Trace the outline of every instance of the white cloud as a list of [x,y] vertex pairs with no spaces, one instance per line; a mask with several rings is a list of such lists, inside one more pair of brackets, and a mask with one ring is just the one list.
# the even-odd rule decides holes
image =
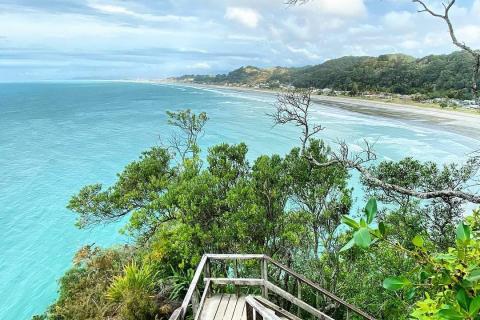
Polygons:
[[321,57],[317,54],[305,48],[296,48],[291,46],[287,46],[288,50],[296,54],[301,54],[312,60],[320,59]]
[[199,62],[194,64],[188,67],[191,69],[200,69],[204,70],[212,68],[211,67],[211,65],[209,63],[205,62]]
[[138,19],[153,22],[189,22],[196,21],[196,18],[191,16],[165,15],[156,15],[141,13],[136,12],[124,7],[115,5],[96,3],[98,2],[91,2],[87,5],[92,8],[98,11],[108,14],[116,14],[128,16]]
[[480,45],[480,26],[478,25],[467,25],[458,29],[457,33],[458,35],[459,40],[463,42],[464,41],[469,45],[473,47],[476,47]]
[[421,48],[421,44],[419,41],[408,39],[403,41],[399,44],[401,48],[408,49],[410,50],[413,49]]
[[472,11],[474,14],[480,17],[480,0],[475,0],[473,4]]
[[316,12],[320,14],[323,13],[327,15],[331,15],[345,17],[359,17],[363,16],[367,13],[367,9],[363,0],[315,0],[304,6],[310,10],[317,10]]
[[411,29],[414,25],[412,19],[412,13],[405,11],[390,11],[392,12],[388,12],[383,18],[383,21],[386,26],[392,29],[399,30],[399,31]]
[[261,16],[258,12],[250,8],[234,7],[227,7],[225,15],[225,18],[229,20],[235,21],[247,27],[252,28],[257,27],[260,20]]
[[348,32],[353,35],[366,35],[379,32],[383,29],[379,26],[376,26],[368,24],[364,24],[362,25],[351,27],[348,30]]

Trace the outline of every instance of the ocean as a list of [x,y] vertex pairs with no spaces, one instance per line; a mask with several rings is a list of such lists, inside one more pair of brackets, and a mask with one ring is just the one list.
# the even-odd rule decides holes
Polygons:
[[[204,150],[219,142],[237,143],[242,141],[248,143],[250,160],[261,154],[285,153],[299,143],[299,130],[293,126],[273,127],[268,113],[273,111],[274,95],[215,89],[195,88],[187,86],[128,82],[76,81],[72,82],[0,83],[0,319],[9,320],[30,319],[32,315],[42,313],[56,298],[59,278],[69,268],[74,253],[84,244],[110,245],[130,241],[118,233],[121,222],[88,230],[79,230],[74,227],[75,215],[65,208],[69,198],[84,185],[99,182],[109,186],[126,164],[137,158],[140,152],[167,139],[171,131],[166,122],[165,111],[189,108],[196,112],[206,111],[210,118],[200,143]],[[479,140],[439,128],[426,122],[365,115],[326,106],[319,106],[312,112],[312,119],[327,128],[318,135],[332,144],[339,139],[347,141],[353,150],[359,150],[363,137],[376,142],[376,150],[380,158],[397,160],[405,156],[411,156],[440,163],[462,161],[469,152],[478,148]],[[357,198],[362,198],[361,189],[352,181]]]

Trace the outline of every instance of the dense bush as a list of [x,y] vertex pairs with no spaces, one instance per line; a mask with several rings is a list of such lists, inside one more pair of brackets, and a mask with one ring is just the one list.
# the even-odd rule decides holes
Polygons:
[[[452,244],[451,227],[460,219],[459,212],[434,201],[424,203],[393,193],[387,193],[364,181],[367,191],[389,206],[389,210],[380,212],[378,225],[374,225],[377,203],[369,202],[366,217],[358,222],[348,216],[352,205],[352,190],[348,187],[349,173],[343,165],[313,166],[311,161],[321,164],[329,161],[330,149],[322,140],[310,139],[304,148],[294,148],[285,155],[262,155],[250,163],[247,159],[248,147],[242,143],[236,145],[220,144],[209,148],[206,157],[202,159],[196,141],[207,119],[206,115],[198,117],[188,112],[169,113],[171,124],[180,129],[178,137],[185,136],[188,142],[177,144],[175,148],[158,146],[143,152],[138,160],[127,165],[114,184],[105,189],[100,183],[84,187],[71,198],[68,207],[78,215],[77,225],[82,228],[127,217],[128,221],[122,230],[131,237],[133,245],[108,249],[85,247],[77,253],[72,268],[61,278],[58,299],[40,319],[165,319],[180,303],[192,278],[193,271],[204,253],[265,253],[283,262],[319,283],[324,288],[361,307],[380,319],[406,319],[415,304],[413,300],[401,299],[412,296],[411,292],[398,295],[382,288],[382,281],[391,275],[407,274],[422,267],[424,262],[406,254],[402,250],[415,251],[418,243],[411,244],[412,237],[422,237],[435,250],[441,251]],[[383,162],[370,170],[387,181],[411,187],[460,185],[469,173],[455,166],[438,167],[432,163],[422,163],[409,158],[397,162]],[[313,293],[305,291],[302,298],[316,303],[319,308],[339,319],[345,317],[344,310],[317,298]],[[399,248],[380,241],[368,250],[351,247],[368,248],[375,240],[371,237],[383,238],[385,224],[398,226],[388,229],[389,239],[394,239]],[[341,219],[356,230],[352,234],[341,225]],[[441,230],[434,224],[436,220],[443,221]],[[433,289],[431,296],[438,308],[438,303]],[[469,304],[476,303],[469,292]],[[422,292],[413,294],[420,301]]]

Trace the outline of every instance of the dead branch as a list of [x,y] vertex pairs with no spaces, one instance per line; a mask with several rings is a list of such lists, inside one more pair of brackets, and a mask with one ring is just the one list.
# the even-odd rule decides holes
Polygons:
[[312,103],[311,96],[314,90],[310,88],[306,89],[300,88],[286,91],[277,95],[276,109],[273,114],[269,114],[272,118],[274,122],[274,125],[292,123],[296,126],[302,128],[302,135],[300,138],[302,145],[302,152],[304,152],[309,139],[316,134],[324,129],[321,125],[315,124],[311,124],[309,121],[309,110]]
[[426,12],[433,16],[444,20],[448,27],[449,33],[452,41],[454,45],[467,52],[473,57],[474,61],[472,79],[472,86],[471,88],[474,99],[478,102],[480,102],[480,98],[478,90],[478,84],[480,77],[480,51],[467,46],[464,42],[460,42],[456,36],[449,14],[451,9],[457,0],[450,0],[446,3],[442,3],[444,8],[444,12],[442,13],[435,12],[427,6],[423,0],[411,0],[415,3],[417,3],[421,6],[419,12]]
[[[441,199],[446,200],[455,198],[462,199],[475,204],[480,204],[480,195],[470,193],[463,191],[462,185],[458,184],[455,188],[442,190],[422,191],[414,190],[390,183],[384,181],[375,176],[364,164],[377,159],[375,152],[373,150],[373,145],[365,141],[366,147],[359,153],[350,153],[348,145],[344,142],[339,142],[339,151],[331,153],[331,160],[321,163],[316,160],[312,157],[307,155],[310,162],[316,166],[323,167],[338,164],[342,165],[349,169],[353,169],[358,171],[366,181],[375,186],[385,190],[392,191],[421,199]],[[475,155],[470,158],[465,166],[471,167],[472,174],[476,173],[480,167],[480,159],[478,155]]]

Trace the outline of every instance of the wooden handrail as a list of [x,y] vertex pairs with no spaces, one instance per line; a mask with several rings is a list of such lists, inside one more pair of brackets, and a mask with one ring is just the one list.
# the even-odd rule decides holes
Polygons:
[[211,283],[211,282],[209,278],[206,282],[204,291],[202,295],[202,297],[199,304],[199,307],[196,314],[194,319],[197,320],[199,319],[201,314],[207,297],[209,292]]
[[[180,312],[176,314],[174,313],[170,318],[170,320],[184,319],[188,306],[190,303],[193,295],[201,276],[208,259],[206,255],[203,255],[194,275],[181,306],[178,308]],[[176,318],[172,318],[173,316],[175,314]]]
[[247,296],[245,300],[246,306],[246,315],[247,320],[252,320],[257,318],[258,317],[254,317],[254,313],[256,313],[260,315],[262,319],[267,320],[281,320],[281,318],[276,315],[275,312],[270,309],[267,308],[256,300],[253,296]]
[[[333,319],[305,302],[301,300],[300,283],[304,283],[347,309],[368,320],[376,320],[374,318],[362,310],[352,305],[321,287],[317,284],[297,273],[288,267],[274,260],[269,256],[261,254],[204,254],[198,266],[194,275],[181,306],[173,312],[169,320],[183,320],[186,315],[188,307],[191,304],[193,295],[197,287],[203,272],[205,272],[204,278],[206,285],[198,309],[194,315],[195,320],[200,315],[205,301],[212,284],[222,285],[231,284],[238,286],[258,286],[262,288],[262,296],[267,299],[269,290],[281,297],[290,301],[300,308],[306,311],[320,319],[333,320]],[[261,278],[239,278],[238,271],[235,269],[235,278],[210,278],[210,260],[234,260],[235,264],[239,260],[261,260]],[[267,263],[270,263],[284,271],[296,279],[298,288],[297,297],[280,288],[269,281],[268,280]]]
[[308,285],[321,293],[331,299],[348,309],[368,320],[376,320],[376,319],[357,307],[353,305],[338,297],[332,293],[324,289],[317,284],[297,273],[288,267],[281,264],[271,258],[271,257],[267,256],[265,258],[271,263],[288,273],[302,282]]
[[266,258],[267,256],[263,254],[206,254],[205,256],[210,259],[215,260],[236,260],[234,259],[241,260],[258,260]]

